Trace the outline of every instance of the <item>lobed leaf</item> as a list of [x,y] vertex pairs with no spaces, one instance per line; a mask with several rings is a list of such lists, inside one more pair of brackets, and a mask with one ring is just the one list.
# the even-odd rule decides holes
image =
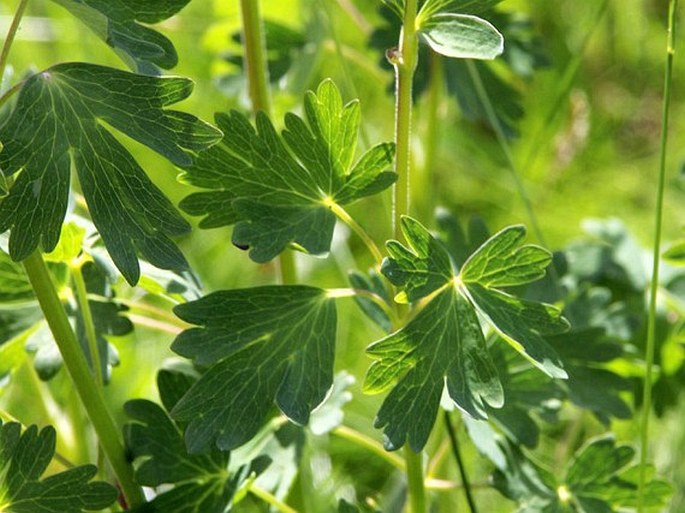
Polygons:
[[335,305],[324,290],[303,286],[266,286],[255,288],[216,292],[196,301],[177,306],[174,311],[184,321],[203,326],[187,330],[177,337],[172,347],[174,351],[208,368],[201,378],[173,408],[172,415],[177,420],[190,422],[185,436],[190,453],[201,452],[214,445],[226,450],[240,446],[255,435],[274,401],[284,414],[297,423],[306,424],[311,411],[323,401],[332,384],[336,322]]
[[154,265],[164,268],[185,268],[186,261],[169,237],[188,232],[190,227],[160,190],[156,188],[130,154],[106,128],[105,124],[146,145],[178,165],[189,165],[195,153],[217,141],[218,132],[192,115],[164,108],[187,97],[193,88],[189,80],[173,77],[166,78],[138,75],[91,64],[66,63],[54,66],[29,78],[23,87],[10,117],[0,129],[0,136],[5,146],[0,155],[0,167],[6,176],[18,175],[8,196],[0,202],[0,233],[10,229],[9,252],[15,262],[24,259],[40,245],[47,253],[57,246],[67,207],[71,167],[75,168],[93,220],[114,262],[128,281],[133,284],[139,279],[138,250]]
[[181,10],[190,0],[147,0],[143,2],[136,0],[52,0],[61,5],[78,18],[127,62],[134,69],[141,72],[154,71],[153,65],[166,69],[173,68],[177,63],[178,58],[172,42],[160,33],[147,26],[167,19]]
[[220,144],[203,153],[194,165],[186,170],[182,178],[189,183],[210,190],[192,194],[182,201],[181,208],[192,215],[205,216],[199,225],[205,229],[234,224],[233,243],[241,248],[250,249],[250,257],[259,263],[271,260],[291,244],[313,254],[324,254],[329,251],[335,222],[332,205],[344,205],[386,189],[396,180],[396,174],[385,170],[392,166],[394,146],[388,143],[374,146],[353,163],[360,118],[359,102],[343,103],[339,92],[331,80],[325,80],[318,88],[316,93],[310,92],[305,97],[305,120],[293,114],[286,115],[284,133],[280,136],[266,115],[258,113],[254,129],[243,113],[216,114],[217,124],[227,135]]
[[51,427],[44,428],[39,432],[35,425],[29,427],[22,434],[20,424],[12,422],[3,424],[0,420],[0,510],[9,513],[32,513],[38,511],[48,513],[80,513],[87,510],[99,510],[109,506],[117,499],[117,490],[106,482],[91,482],[98,469],[92,465],[78,466],[40,480],[50,463],[55,452],[56,436],[55,430]]

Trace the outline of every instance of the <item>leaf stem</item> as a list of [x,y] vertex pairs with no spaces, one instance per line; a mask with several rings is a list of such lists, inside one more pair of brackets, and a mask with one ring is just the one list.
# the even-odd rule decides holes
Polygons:
[[400,241],[404,240],[400,227],[401,217],[409,213],[410,203],[411,138],[413,99],[413,82],[415,70],[418,62],[418,39],[416,30],[417,0],[406,0],[405,4],[403,24],[399,44],[399,49],[394,52],[390,52],[388,56],[395,68],[396,80],[396,108],[395,131],[396,153],[396,171],[398,178],[393,189],[393,228],[394,238]]
[[638,513],[642,513],[645,509],[645,492],[649,435],[649,424],[652,401],[652,389],[653,369],[656,340],[656,331],[657,301],[660,264],[666,167],[671,90],[676,40],[676,20],[677,0],[670,0],[669,4],[667,46],[664,76],[664,88],[662,110],[662,124],[660,148],[660,163],[655,212],[655,237],[653,247],[653,265],[650,289],[647,342],[645,352],[646,367],[645,371],[640,436],[641,443],[639,479],[638,484]]
[[54,338],[58,346],[68,372],[82,401],[97,434],[100,443],[111,464],[128,503],[133,506],[145,503],[144,494],[134,478],[133,469],[127,460],[120,432],[106,406],[102,388],[95,386],[91,370],[82,351],[63,308],[50,274],[40,253],[36,251],[23,262],[27,274]]
[[272,494],[261,488],[252,484],[250,487],[249,492],[263,501],[272,506],[277,510],[283,513],[298,513],[296,510],[280,500]]
[[14,41],[26,8],[28,4],[28,0],[21,0],[15,12],[14,16],[3,45],[2,50],[0,53],[0,80],[2,80],[7,64],[11,47]]
[[242,40],[244,51],[244,61],[247,74],[248,87],[252,108],[256,112],[261,110],[269,116],[271,111],[268,83],[268,70],[265,55],[265,43],[263,27],[260,11],[259,0],[241,0],[242,30]]
[[471,513],[477,513],[477,508],[473,496],[470,482],[468,478],[465,466],[463,460],[454,428],[448,411],[444,411],[444,417],[445,423],[453,452],[459,471],[465,495]]
[[101,363],[95,327],[91,309],[89,303],[87,290],[82,271],[82,262],[79,258],[73,265],[70,265],[72,277],[74,285],[74,293],[82,315],[88,348],[91,358],[93,375],[96,383],[100,388],[104,386]]
[[415,453],[407,443],[404,448],[408,489],[408,501],[409,507],[408,511],[411,513],[424,513],[427,511],[426,506],[426,496],[424,484],[423,471],[422,452]]
[[384,257],[373,239],[359,223],[341,206],[336,203],[332,202],[327,205],[332,212],[344,223],[350,227],[360,238],[364,243],[378,265],[380,265]]
[[387,451],[375,440],[347,426],[341,425],[334,430],[332,434],[349,441],[368,450],[399,470],[404,472],[406,468],[404,460],[395,454]]

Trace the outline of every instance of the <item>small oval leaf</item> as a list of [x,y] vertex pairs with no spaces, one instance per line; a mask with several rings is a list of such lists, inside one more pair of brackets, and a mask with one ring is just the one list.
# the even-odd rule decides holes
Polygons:
[[502,54],[504,47],[504,39],[501,33],[489,22],[476,16],[446,13],[440,13],[429,17],[421,24],[420,33],[424,41],[436,52],[445,56],[454,58],[493,59]]

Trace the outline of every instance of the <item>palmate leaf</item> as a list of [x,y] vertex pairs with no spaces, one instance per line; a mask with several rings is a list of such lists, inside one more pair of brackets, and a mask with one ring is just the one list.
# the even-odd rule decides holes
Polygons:
[[181,203],[181,208],[193,215],[205,216],[199,226],[206,228],[236,224],[232,241],[239,247],[250,248],[250,257],[257,262],[265,262],[275,257],[292,243],[312,254],[324,254],[329,251],[335,222],[332,205],[343,205],[384,190],[396,180],[396,174],[385,170],[391,167],[395,148],[391,143],[380,144],[370,149],[353,164],[360,119],[359,105],[356,101],[343,105],[340,93],[331,80],[325,80],[315,92],[309,92],[305,99],[306,122],[294,114],[286,115],[284,133],[280,137],[268,117],[262,113],[257,114],[256,131],[244,115],[235,111],[228,114],[216,114],[217,123],[227,135],[221,143],[203,153],[194,165],[186,170],[184,178],[188,183],[211,190],[192,194]]
[[90,482],[97,472],[97,468],[92,465],[78,466],[41,480],[42,475],[50,463],[55,451],[56,435],[53,427],[46,427],[39,432],[36,426],[31,426],[22,433],[20,424],[12,422],[4,424],[0,420],[0,511],[8,513],[79,513],[84,511],[99,510],[111,505],[117,499],[117,490],[105,482]]
[[[260,457],[245,465],[240,466],[235,472],[229,472],[229,453],[215,449],[206,454],[198,455],[188,453],[183,438],[183,428],[172,420],[165,409],[153,402],[146,400],[133,400],[126,403],[125,410],[134,421],[127,424],[125,430],[126,443],[136,466],[136,480],[142,485],[152,487],[164,487],[163,491],[152,500],[132,510],[139,513],[222,513],[230,511],[236,493],[250,476],[261,473],[269,464],[269,458]],[[158,376],[158,384],[162,401],[166,408],[171,408],[195,381],[182,371],[162,370]]]
[[130,154],[107,129],[106,124],[146,145],[180,166],[189,165],[196,152],[216,142],[220,132],[189,114],[164,108],[187,97],[193,88],[189,80],[175,77],[165,78],[137,75],[109,68],[83,63],[58,64],[29,78],[23,87],[9,119],[0,129],[0,138],[5,145],[0,157],[0,167],[7,176],[18,175],[9,195],[0,202],[0,233],[10,228],[9,253],[15,261],[24,259],[41,244],[44,251],[51,251],[57,244],[67,207],[71,166],[75,168],[93,220],[113,260],[126,279],[133,284],[138,280],[140,272],[135,250],[140,251],[152,264],[162,268],[182,268],[186,266],[185,259],[169,237],[186,233],[190,228],[171,203],[149,179]]
[[[494,473],[494,486],[507,497],[520,503],[519,513],[545,513],[552,512],[575,513],[614,513],[636,508],[638,493],[638,466],[634,464],[635,450],[628,445],[617,445],[612,434],[591,440],[578,450],[567,466],[563,475],[557,479],[531,461],[512,443],[502,442],[501,447],[506,455],[506,465]],[[646,483],[644,494],[644,507],[663,506],[672,492],[671,486],[665,481],[653,479]]]
[[325,290],[304,286],[267,286],[254,288],[215,292],[199,300],[177,306],[174,311],[183,320],[202,327],[185,330],[173,343],[173,350],[209,369],[171,411],[174,419],[190,422],[185,436],[190,453],[202,452],[215,445],[226,450],[240,446],[254,436],[261,426],[274,401],[285,415],[299,424],[306,424],[311,411],[323,401],[332,384],[336,325],[336,311],[334,303]]
[[401,229],[410,247],[391,240],[387,245],[390,257],[384,261],[381,270],[390,281],[403,290],[396,299],[403,301],[415,301],[428,296],[427,302],[404,328],[371,345],[367,351],[376,360],[370,367],[364,387],[368,393],[378,393],[393,387],[377,415],[375,425],[384,428],[387,449],[397,449],[407,441],[416,452],[425,445],[435,419],[444,385],[453,401],[474,418],[487,418],[487,406],[497,408],[503,404],[504,394],[494,363],[488,352],[478,315],[487,318],[494,329],[517,350],[552,377],[566,377],[557,353],[546,343],[540,334],[564,331],[568,324],[553,306],[518,299],[497,288],[521,284],[540,278],[551,257],[544,249],[530,245],[518,247],[526,231],[520,226],[509,227],[492,236],[469,257],[456,275],[446,249],[419,222],[404,216]]
[[177,54],[170,40],[147,26],[165,20],[180,11],[190,0],[147,0],[143,3],[139,0],[52,0],[56,3],[64,7],[91,29],[95,34],[110,46],[134,69],[142,72],[154,71],[150,63],[165,69],[173,68],[177,63]]

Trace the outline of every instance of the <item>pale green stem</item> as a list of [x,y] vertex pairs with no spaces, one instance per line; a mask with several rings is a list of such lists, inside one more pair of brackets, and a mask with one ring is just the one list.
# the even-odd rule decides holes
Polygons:
[[[271,116],[271,104],[269,90],[268,68],[266,58],[266,48],[263,23],[260,13],[259,0],[241,0],[242,27],[244,55],[244,64],[247,75],[248,89],[253,112],[263,111],[267,116]],[[284,250],[279,257],[278,266],[280,281],[284,284],[291,284],[297,282],[297,273],[293,250]]]
[[104,386],[102,372],[101,362],[97,340],[97,336],[91,309],[90,307],[86,285],[82,273],[82,261],[77,261],[74,265],[70,266],[72,277],[74,284],[74,292],[83,319],[85,332],[89,351],[90,352],[94,378],[98,386]]
[[4,75],[8,60],[11,47],[14,41],[26,8],[28,4],[28,0],[21,0],[16,10],[11,24],[5,39],[0,56],[0,81]]
[[676,20],[677,0],[670,0],[669,7],[667,44],[662,112],[662,124],[660,150],[660,163],[655,213],[655,238],[653,248],[653,265],[650,290],[647,339],[645,361],[646,359],[640,434],[641,445],[640,452],[640,466],[638,486],[638,513],[642,513],[645,509],[645,491],[647,471],[649,432],[649,424],[652,402],[652,388],[654,357],[656,340],[657,297],[658,295],[663,216],[668,134],[672,79],[676,40]]
[[514,158],[506,136],[482,81],[480,74],[475,64],[472,60],[466,60],[467,69],[476,89],[478,97],[485,110],[488,120],[494,131],[507,163],[507,167],[510,172],[515,184],[518,194],[521,199],[536,237],[544,245],[546,245],[545,240],[536,215],[533,208],[532,203],[522,180],[520,172]]
[[128,503],[132,506],[140,505],[146,501],[142,490],[135,480],[132,467],[127,460],[122,439],[118,428],[107,408],[102,389],[95,384],[90,368],[73,331],[59,298],[50,274],[40,253],[36,251],[23,262],[27,274],[48,324],[62,356],[65,365],[98,436],[99,441],[110,463]]
[[369,251],[372,255],[377,265],[380,265],[384,257],[373,239],[363,227],[357,223],[355,219],[341,206],[331,201],[327,206],[338,218],[352,229],[360,238],[364,243]]
[[276,509],[277,510],[282,513],[299,513],[295,509],[286,504],[270,493],[265,490],[254,485],[251,485],[249,491],[252,494]]
[[395,454],[387,451],[375,440],[347,426],[341,425],[334,430],[332,434],[344,439],[352,442],[357,445],[366,449],[391,465],[401,471],[406,471],[406,466],[404,460]]
[[400,229],[402,216],[409,213],[410,203],[411,142],[411,136],[413,101],[413,82],[415,70],[418,62],[418,39],[416,31],[417,0],[406,0],[404,17],[398,50],[390,54],[389,58],[395,67],[396,81],[396,110],[395,131],[396,153],[396,172],[398,177],[393,190],[394,197],[393,206],[393,229],[395,239],[402,241],[403,237]]
[[427,506],[423,471],[422,452],[415,453],[408,444],[404,446],[404,451],[406,466],[408,492],[408,513],[425,513],[427,510]]

